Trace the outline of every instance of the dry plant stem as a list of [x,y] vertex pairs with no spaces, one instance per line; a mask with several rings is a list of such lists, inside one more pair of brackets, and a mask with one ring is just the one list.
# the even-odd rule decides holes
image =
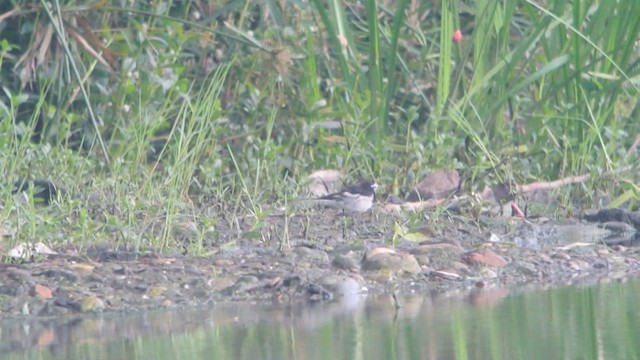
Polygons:
[[[562,186],[567,185],[578,183],[583,183],[587,181],[591,178],[591,175],[579,175],[577,176],[573,176],[567,177],[549,182],[537,182],[524,185],[517,186],[516,189],[519,194],[525,194],[536,191],[543,190],[548,190],[558,188]],[[634,168],[631,166],[626,166],[619,169],[615,172],[609,171],[603,173],[602,176],[608,176],[616,174],[620,174],[631,170]]]
[[[516,193],[522,195],[538,191],[555,189],[567,185],[587,182],[591,177],[591,175],[579,175],[577,176],[571,176],[548,182],[536,182],[524,185],[520,185],[516,186]],[[389,212],[402,210],[409,211],[415,211],[419,209],[429,209],[434,208],[448,201],[447,205],[448,207],[468,198],[468,195],[462,195],[452,200],[442,199],[431,199],[426,201],[412,202],[408,202],[401,204],[385,204],[384,209]],[[480,199],[486,199],[491,192],[487,188],[481,193],[477,195]],[[627,166],[619,169],[615,174],[623,173],[632,170],[633,166]],[[614,172],[606,172],[602,175],[612,175]]]
[[640,144],[640,133],[638,134],[637,134],[634,141],[625,154],[625,157],[628,158],[632,156],[637,150],[637,149]]
[[555,189],[565,185],[567,185],[586,182],[590,177],[590,175],[581,175],[579,176],[572,176],[548,182],[537,182],[529,184],[524,185],[520,185],[516,187],[518,193],[524,194],[536,191],[542,190],[546,190]]

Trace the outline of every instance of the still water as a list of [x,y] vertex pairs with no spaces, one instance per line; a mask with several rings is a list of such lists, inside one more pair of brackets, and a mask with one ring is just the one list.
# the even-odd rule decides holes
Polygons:
[[402,299],[402,306],[397,311],[389,297],[352,298],[333,303],[321,303],[302,306],[268,305],[222,305],[185,311],[148,312],[139,314],[101,315],[28,322],[0,321],[0,359],[7,359],[332,359],[595,359],[640,359],[640,280],[594,286],[575,286],[541,290],[516,292],[506,289],[481,289],[471,293],[433,296],[416,296]]

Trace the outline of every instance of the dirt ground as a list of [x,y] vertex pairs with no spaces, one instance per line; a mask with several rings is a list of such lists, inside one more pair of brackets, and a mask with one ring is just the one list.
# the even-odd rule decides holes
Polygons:
[[[404,228],[406,215],[390,214],[379,210],[355,216],[342,216],[334,211],[313,209],[303,215],[287,217],[272,215],[259,230],[248,230],[238,238],[233,237],[230,230],[206,244],[208,256],[194,256],[187,254],[163,254],[151,248],[134,250],[107,244],[96,245],[82,252],[71,246],[51,249],[57,254],[39,255],[0,266],[0,317],[7,318],[59,316],[63,314],[190,307],[228,301],[275,302],[326,301],[340,297],[387,293],[404,294],[434,293],[499,287],[550,286],[626,279],[640,274],[640,248],[633,218],[612,218],[606,214],[592,215],[591,222],[580,220],[551,221],[543,218],[487,217],[472,220],[447,214],[425,214],[414,228]],[[623,237],[619,229],[620,225],[626,232]]]

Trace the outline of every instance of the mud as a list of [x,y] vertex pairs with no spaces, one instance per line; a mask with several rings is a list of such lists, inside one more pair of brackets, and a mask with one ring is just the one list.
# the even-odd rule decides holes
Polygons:
[[[253,302],[282,302],[327,301],[335,298],[371,294],[435,294],[443,292],[464,292],[479,288],[547,286],[623,280],[640,274],[640,248],[634,222],[593,215],[593,224],[579,219],[558,221],[504,217],[485,217],[470,219],[444,214],[390,214],[376,208],[372,213],[345,217],[333,211],[312,210],[297,216],[271,215],[259,227],[244,225],[239,233],[219,225],[219,233],[204,243],[203,256],[190,255],[190,237],[177,234],[176,240],[185,242],[184,253],[168,253],[152,248],[131,249],[102,243],[83,250],[69,246],[52,249],[56,254],[40,254],[0,265],[0,318],[37,317],[53,317],[66,314],[117,311],[139,311],[162,308],[186,308],[230,301]],[[412,217],[412,228],[405,225],[408,217]]]

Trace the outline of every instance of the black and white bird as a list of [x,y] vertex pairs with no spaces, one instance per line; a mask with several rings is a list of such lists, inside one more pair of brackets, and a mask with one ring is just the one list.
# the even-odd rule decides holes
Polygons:
[[346,187],[338,192],[330,194],[314,199],[315,203],[321,206],[333,208],[342,210],[346,213],[362,213],[372,208],[375,190],[378,186],[377,184],[371,181],[366,180]]

